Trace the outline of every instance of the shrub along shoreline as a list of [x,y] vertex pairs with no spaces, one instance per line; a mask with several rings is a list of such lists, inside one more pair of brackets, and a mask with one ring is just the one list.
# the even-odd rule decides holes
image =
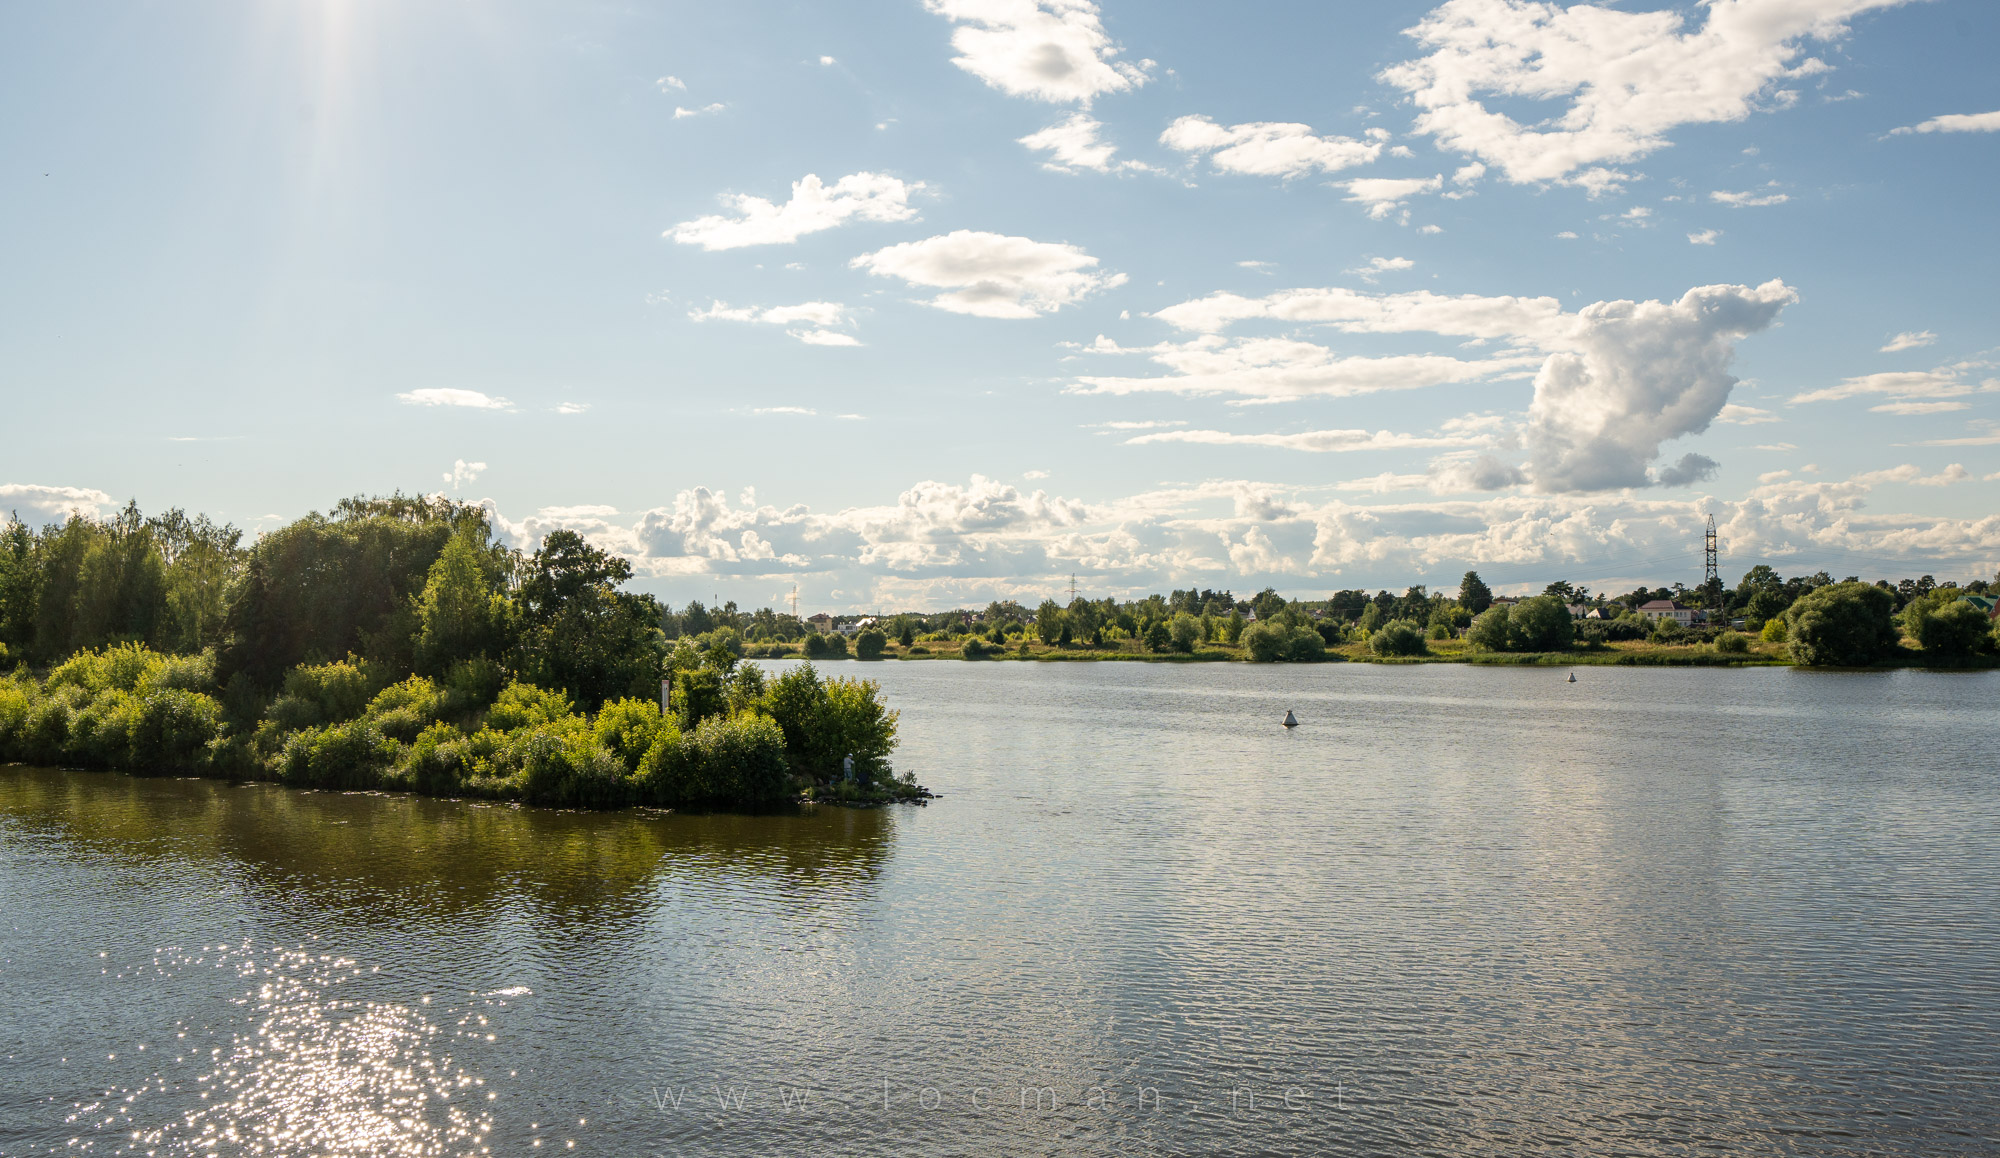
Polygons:
[[657,702],[632,698],[608,701],[595,713],[579,711],[566,694],[517,681],[500,686],[498,668],[463,662],[442,682],[414,674],[389,684],[381,670],[356,659],[294,668],[260,719],[247,728],[231,720],[216,692],[213,653],[174,657],[124,645],[76,654],[39,680],[23,669],[0,681],[0,762],[268,781],[301,788],[404,791],[433,796],[512,800],[543,806],[606,809],[637,805],[686,809],[767,809],[792,801],[868,804],[927,799],[929,792],[889,766],[897,722],[874,681],[823,677],[809,663],[771,678],[753,664],[677,668],[667,713]]

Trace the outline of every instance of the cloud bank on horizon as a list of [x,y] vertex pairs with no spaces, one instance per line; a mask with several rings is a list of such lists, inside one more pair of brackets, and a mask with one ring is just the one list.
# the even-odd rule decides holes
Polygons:
[[[1075,574],[1120,593],[1191,585],[1300,591],[1454,580],[1471,567],[1507,582],[1687,579],[1697,527],[1715,513],[1735,561],[1838,571],[1987,575],[2000,565],[2000,324],[1992,317],[1994,223],[1981,206],[1999,171],[2000,111],[2000,91],[1980,77],[1898,67],[2000,17],[1971,0],[1717,0],[1649,4],[1447,0],[1403,13],[1298,7],[1234,15],[1230,36],[1207,36],[1167,10],[1089,0],[906,0],[864,42],[828,15],[746,5],[685,28],[603,13],[571,62],[579,86],[543,109],[561,146],[593,161],[560,178],[510,153],[488,163],[515,181],[432,176],[455,208],[408,217],[400,248],[421,256],[454,212],[470,219],[460,266],[350,244],[375,264],[337,278],[304,271],[288,293],[370,295],[366,309],[315,297],[325,329],[261,359],[247,381],[314,381],[399,425],[390,459],[483,502],[504,539],[527,550],[563,526],[627,556],[654,590],[763,603],[798,581],[824,606],[931,605],[1047,593]],[[111,511],[128,488],[144,502],[202,504],[119,475],[117,457],[80,444],[0,487],[0,507],[35,522]],[[316,464],[336,436],[294,408],[254,437]],[[372,125],[377,134],[444,116],[417,93]],[[578,142],[627,121],[645,125],[646,151]],[[485,196],[529,214],[497,233],[482,215]],[[262,286],[272,265],[253,250],[236,267],[243,286]],[[394,472],[333,487],[393,489]],[[208,444],[195,430],[140,434]]]

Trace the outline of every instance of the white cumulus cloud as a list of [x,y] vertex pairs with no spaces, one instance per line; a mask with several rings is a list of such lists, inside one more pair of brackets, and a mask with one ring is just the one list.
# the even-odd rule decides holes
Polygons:
[[1147,81],[1144,67],[1113,59],[1119,51],[1103,28],[1097,5],[1086,0],[924,0],[926,8],[959,24],[952,34],[955,65],[1004,93],[1055,103],[1078,103],[1086,106],[1098,95],[1136,88]]
[[1714,191],[1710,195],[1715,202],[1735,208],[1764,207],[1786,203],[1790,200],[1789,195],[1781,192],[1759,192],[1754,190],[1737,192],[1727,191]]
[[1365,205],[1371,219],[1382,220],[1406,205],[1409,198],[1419,195],[1439,192],[1443,185],[1442,174],[1427,178],[1359,178],[1340,183],[1348,194],[1346,200]]
[[[1763,108],[1787,106],[1796,96],[1784,84],[1823,72],[1830,66],[1808,52],[1809,42],[1829,42],[1845,34],[1849,18],[1908,0],[1715,0],[1698,6],[1629,11],[1602,4],[1561,5],[1540,0],[1447,0],[1408,31],[1425,54],[1383,71],[1381,80],[1410,95],[1419,110],[1416,131],[1501,169],[1515,183],[1559,182],[1605,193],[1630,177],[1610,166],[1640,159],[1670,144],[1669,133],[1679,126],[1740,121]],[[1522,121],[1498,108],[1523,102],[1556,106]]]
[[1722,234],[1722,230],[1709,229],[1687,233],[1687,239],[1690,244],[1709,246],[1714,245]]
[[1884,353],[1892,353],[1929,346],[1937,340],[1935,332],[1925,331],[1908,331],[1895,334],[1879,351]]
[[830,346],[860,346],[859,340],[834,328],[849,324],[852,316],[847,306],[837,302],[813,301],[786,306],[766,307],[731,307],[723,301],[714,301],[708,309],[690,311],[688,317],[695,322],[728,321],[804,327],[787,330],[790,336],[806,344]]
[[1877,373],[1847,378],[1837,385],[1798,393],[1788,400],[1793,404],[1834,401],[1871,395],[1883,395],[1902,400],[1917,399],[1953,399],[1979,392],[2000,391],[2000,379],[1990,378],[1976,384],[1967,378],[1968,373],[1984,367],[1977,363],[1960,363],[1925,371],[1901,371]]
[[915,218],[916,210],[908,203],[911,194],[924,188],[921,182],[908,184],[897,178],[870,172],[860,172],[843,177],[828,187],[813,173],[792,184],[791,200],[782,205],[743,193],[723,198],[735,210],[735,216],[713,215],[678,224],[664,234],[679,244],[697,245],[712,251],[759,245],[791,243],[806,235],[837,227],[851,220],[898,222]]
[[[1100,336],[1087,352],[1146,355],[1172,372],[1149,377],[1080,376],[1071,389],[1082,393],[1230,395],[1254,403],[1322,395],[1337,396],[1517,377],[1536,367],[1525,440],[1529,451],[1528,473],[1543,492],[1593,491],[1650,485],[1682,485],[1706,476],[1714,465],[1696,455],[1649,475],[1665,441],[1701,432],[1721,416],[1737,379],[1726,373],[1736,340],[1769,327],[1797,294],[1774,280],[1757,287],[1729,285],[1696,287],[1674,302],[1601,301],[1570,314],[1553,298],[1447,296],[1424,292],[1377,295],[1342,289],[1293,289],[1254,299],[1221,293],[1158,311],[1155,316],[1200,337],[1130,350]],[[1472,360],[1442,355],[1344,356],[1324,345],[1292,336],[1226,337],[1219,331],[1252,320],[1325,324],[1347,333],[1416,333],[1501,342],[1504,347],[1487,358]],[[1751,417],[1747,408],[1730,416],[1738,422]]]
[[1892,135],[1939,133],[2000,132],[2000,110],[1990,112],[1974,114],[1949,114],[1936,117],[1912,126],[1901,127],[1891,130]]
[[404,404],[438,407],[455,407],[497,410],[512,410],[514,405],[508,400],[473,390],[456,388],[422,388],[407,392],[396,395]]
[[[73,512],[92,517],[96,516],[102,508],[112,504],[111,496],[105,492],[92,488],[27,484],[0,484],[0,509],[17,513],[24,511],[40,516],[45,520],[58,520]],[[5,520],[0,520],[0,526],[5,526]]]
[[1135,160],[1114,160],[1117,147],[1100,139],[1102,123],[1079,111],[1058,123],[1018,139],[1019,143],[1034,151],[1046,151],[1052,155],[1042,166],[1051,171],[1069,173],[1084,169],[1101,173],[1150,170],[1151,166]]
[[1364,140],[1339,136],[1323,137],[1314,135],[1309,125],[1278,122],[1254,122],[1223,127],[1205,116],[1181,116],[1160,135],[1160,143],[1178,151],[1207,158],[1217,170],[1234,173],[1291,178],[1315,172],[1332,172],[1375,161],[1380,155],[1390,134],[1380,129],[1369,129]]
[[854,258],[850,265],[877,275],[897,277],[914,285],[945,290],[927,303],[945,311],[992,318],[1021,319],[1051,313],[1097,292],[1126,283],[1124,273],[1107,274],[1096,269],[1100,261],[1077,246],[987,232],[960,230],[922,240],[900,244]]
[[1719,415],[1738,379],[1726,373],[1737,340],[1769,328],[1785,306],[1797,300],[1796,291],[1773,280],[1757,287],[1721,285],[1692,288],[1676,302],[1599,302],[1578,312],[1568,348],[1551,353],[1537,374],[1526,439],[1530,454],[1530,472],[1538,489],[1554,492],[1600,490],[1648,485],[1683,486],[1708,476],[1715,464],[1692,454],[1649,477],[1647,469],[1666,441],[1705,430]]
[[452,469],[443,475],[443,482],[455,490],[459,489],[473,481],[488,468],[485,462],[468,462],[462,459],[457,459]]

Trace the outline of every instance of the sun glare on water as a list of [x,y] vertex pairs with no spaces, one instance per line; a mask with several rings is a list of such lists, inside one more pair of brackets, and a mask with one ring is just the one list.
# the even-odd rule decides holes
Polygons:
[[491,1040],[482,998],[463,1007],[349,999],[342,987],[367,972],[352,960],[298,949],[269,952],[261,961],[250,949],[216,947],[194,952],[162,950],[154,964],[165,974],[200,968],[232,968],[251,985],[235,1003],[242,1011],[233,1025],[199,1027],[183,1022],[172,1041],[146,1044],[161,1066],[137,1089],[106,1091],[101,1099],[78,1106],[70,1120],[83,1134],[70,1140],[72,1149],[93,1151],[106,1134],[119,1138],[113,1153],[374,1156],[476,1155],[490,1153],[491,1098],[484,1081],[453,1062],[452,1042],[463,1037]]

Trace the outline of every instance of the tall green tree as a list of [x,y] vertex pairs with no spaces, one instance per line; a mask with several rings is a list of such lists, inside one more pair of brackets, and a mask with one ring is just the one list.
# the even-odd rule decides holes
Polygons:
[[1893,620],[1897,598],[1890,590],[1858,582],[1842,582],[1819,587],[1799,599],[1787,612],[1787,639],[1794,660],[1807,666],[1868,666],[1895,653],[1901,641]]
[[1472,615],[1477,616],[1488,609],[1492,604],[1492,592],[1488,586],[1475,571],[1467,571],[1462,579],[1459,591],[1458,602]]
[[[330,515],[312,514],[263,537],[252,550],[227,611],[217,676],[225,682],[240,673],[258,688],[274,689],[288,670],[299,664],[333,662],[352,652],[366,656],[397,677],[413,670],[419,596],[444,546],[464,527],[479,542],[485,542],[484,513],[480,508],[397,495],[385,499],[344,499]],[[490,565],[498,568],[505,553],[496,551]]]
[[482,551],[463,532],[449,539],[430,569],[418,605],[414,656],[417,670],[428,675],[442,675],[455,663],[480,658],[498,658],[503,648],[508,603],[505,597],[491,589],[486,571],[481,564]]
[[618,590],[631,574],[631,563],[591,546],[581,535],[568,529],[552,532],[525,566],[516,601],[518,633],[513,665],[524,678],[538,686],[563,689],[589,711],[612,697],[657,695],[666,642],[658,627],[658,605],[649,597]]
[[1037,608],[1035,628],[1037,636],[1044,645],[1054,645],[1062,633],[1064,612],[1053,598],[1044,600]]

